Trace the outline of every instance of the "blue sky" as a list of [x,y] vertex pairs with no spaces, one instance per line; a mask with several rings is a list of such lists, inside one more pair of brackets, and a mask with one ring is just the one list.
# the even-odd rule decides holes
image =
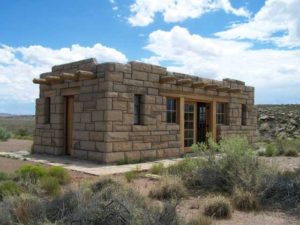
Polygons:
[[300,97],[300,49],[300,0],[269,0],[265,1],[209,0],[98,0],[53,0],[49,1],[35,0],[0,0],[0,112],[19,114],[34,114],[34,101],[38,94],[37,86],[31,83],[32,78],[37,77],[39,73],[49,71],[53,65],[91,57],[95,57],[99,62],[110,61],[125,62],[135,60],[166,66],[169,70],[189,73],[209,78],[220,79],[227,77],[245,80],[247,84],[256,87],[256,103],[300,103]]

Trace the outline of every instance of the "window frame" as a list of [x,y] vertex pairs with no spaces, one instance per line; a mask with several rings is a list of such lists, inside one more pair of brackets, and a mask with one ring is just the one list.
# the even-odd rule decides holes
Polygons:
[[246,104],[242,104],[241,107],[241,124],[242,126],[246,126],[247,124],[247,116],[248,118],[247,113],[247,106]]
[[142,96],[139,94],[135,94],[134,97],[134,122],[133,120],[134,125],[141,125],[141,100]]
[[[225,125],[229,124],[227,123],[228,119],[227,117],[228,115],[227,116],[228,103],[221,102],[217,102],[216,111],[216,124],[219,125]],[[221,105],[221,111],[219,110],[220,108],[219,108]]]
[[[166,122],[169,124],[177,124],[178,122],[178,99],[170,97],[167,97],[166,104]],[[169,108],[169,103],[167,102],[172,101],[171,103],[171,107],[169,110],[168,106]],[[169,120],[168,122],[168,118],[171,118],[170,122]],[[169,115],[171,116],[168,116]]]

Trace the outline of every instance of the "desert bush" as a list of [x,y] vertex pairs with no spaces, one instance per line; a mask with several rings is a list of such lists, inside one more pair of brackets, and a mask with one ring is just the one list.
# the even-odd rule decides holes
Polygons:
[[16,172],[16,173],[23,181],[27,181],[35,184],[40,178],[47,175],[47,170],[44,166],[32,164],[27,164],[29,165],[24,165],[19,168]]
[[51,196],[56,196],[60,194],[61,188],[59,184],[59,180],[57,178],[49,176],[45,176],[40,179],[39,184],[42,190],[44,190],[46,193],[47,194]]
[[104,177],[106,178],[102,178],[91,185],[91,188],[92,192],[96,192],[100,191],[109,186],[117,186],[118,184],[117,182],[110,177]]
[[259,150],[256,152],[257,156],[265,156],[265,150],[259,149],[261,150]]
[[124,175],[127,181],[127,182],[131,182],[133,180],[138,178],[139,174],[139,172],[140,172],[138,167],[135,167],[137,168],[131,170],[131,171],[126,172]]
[[69,183],[71,178],[69,173],[68,170],[62,167],[58,166],[52,166],[54,167],[49,167],[47,171],[48,175],[57,179],[60,185],[61,184],[65,184]]
[[179,220],[176,214],[176,205],[170,203],[166,203],[160,208],[149,207],[146,202],[145,198],[137,194],[133,190],[124,188],[122,185],[110,185],[109,182],[103,182],[108,185],[99,185],[103,187],[94,192],[91,189],[90,194],[86,195],[86,191],[80,188],[75,190],[67,190],[59,196],[55,198],[39,198],[29,195],[11,198],[5,198],[4,202],[0,202],[0,211],[5,212],[5,216],[0,213],[0,224],[8,225],[17,224],[31,225],[32,224],[43,224],[47,223],[60,225],[67,224],[84,224],[95,225],[102,224],[109,225],[134,224],[157,225],[179,225]]
[[9,175],[7,173],[0,171],[0,182],[3,181],[8,180],[9,179]]
[[186,183],[189,187],[194,189],[211,192],[219,192],[232,194],[235,187],[236,186],[252,190],[258,181],[260,172],[258,171],[261,169],[253,150],[251,148],[245,138],[234,137],[234,138],[225,139],[220,142],[219,148],[222,153],[221,157],[217,158],[213,156],[208,158],[208,161],[200,167],[192,172],[187,178]]
[[246,191],[239,189],[240,190],[235,190],[233,198],[234,207],[242,211],[250,211],[257,210],[260,208],[258,199],[254,193],[247,191]]
[[278,138],[278,136],[275,140],[275,145],[277,150],[276,154],[277,152],[277,155],[284,155],[285,151],[286,142],[288,142],[284,139],[282,138]]
[[285,156],[296,157],[298,157],[298,151],[296,149],[292,148],[288,148],[284,153]]
[[155,174],[161,174],[163,173],[165,169],[163,163],[156,163],[152,165],[150,169],[150,173]]
[[6,198],[0,205],[0,209],[2,208],[4,211],[6,215],[4,216],[0,216],[0,224],[10,225],[15,224],[22,224],[26,225],[37,224],[42,224],[44,219],[44,200],[28,194],[22,194],[22,195],[15,197]]
[[179,199],[181,198],[185,196],[186,196],[187,192],[181,180],[177,177],[165,177],[160,184],[149,192],[149,197],[161,200]]
[[19,188],[15,182],[11,181],[4,181],[0,183],[0,200],[4,200],[2,199],[7,196],[19,195],[21,193],[21,189]]
[[276,155],[276,149],[274,145],[272,144],[268,144],[266,147],[265,154],[267,157],[271,157]]
[[1,127],[0,128],[0,141],[7,141],[11,136],[11,135],[5,128]]
[[198,216],[198,218],[194,219],[193,219],[186,224],[188,225],[211,225],[213,221],[212,220],[211,218],[203,215],[202,215]]
[[207,216],[212,217],[218,219],[226,219],[231,218],[232,210],[232,208],[229,200],[226,198],[222,196],[215,196],[211,198],[207,200],[207,201],[204,208],[204,214]]
[[171,174],[172,175],[177,175],[183,177],[181,178],[185,178],[189,176],[187,175],[190,174],[195,170],[204,165],[204,161],[203,159],[195,158],[188,158],[188,157],[174,164],[169,166],[167,169],[167,173]]
[[295,172],[288,172],[273,174],[265,177],[262,181],[260,185],[260,199],[261,205],[268,207],[275,208],[279,208],[285,210],[291,210],[296,208],[300,202],[300,171],[296,170]]

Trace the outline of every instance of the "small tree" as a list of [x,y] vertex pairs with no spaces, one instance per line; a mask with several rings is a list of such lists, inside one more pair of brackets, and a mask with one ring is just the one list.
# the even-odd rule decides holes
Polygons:
[[5,128],[1,127],[0,128],[0,141],[7,141],[11,136],[11,135]]

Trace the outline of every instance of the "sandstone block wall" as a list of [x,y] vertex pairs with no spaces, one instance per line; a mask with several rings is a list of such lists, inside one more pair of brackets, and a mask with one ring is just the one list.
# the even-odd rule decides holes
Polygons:
[[[243,82],[227,79],[220,81],[209,80],[189,75],[169,72],[163,67],[136,62],[130,62],[126,64],[112,63],[97,64],[93,58],[81,61],[52,67],[52,72],[43,74],[39,77],[58,76],[63,72],[74,72],[78,70],[92,71],[96,75],[96,79],[73,81],[66,81],[60,84],[46,85],[40,85],[40,95],[36,102],[36,127],[34,141],[34,152],[61,155],[65,155],[65,134],[66,96],[74,94],[74,100],[72,156],[83,159],[94,160],[101,162],[108,162],[140,160],[181,156],[181,149],[179,124],[166,124],[166,98],[165,92],[183,95],[200,96],[206,96],[212,98],[221,97],[228,100],[228,125],[218,125],[217,132],[219,138],[229,135],[237,134],[246,135],[251,142],[255,141],[256,121],[256,110],[254,106],[254,88],[246,86]],[[179,85],[174,82],[166,84],[159,83],[160,77],[170,75],[180,78],[190,78],[194,81],[203,80],[208,83],[214,83],[242,89],[242,94],[233,94],[200,88],[193,88],[189,85]],[[141,96],[141,125],[134,125],[134,97],[137,94]],[[247,104],[247,126],[241,126],[241,104]],[[50,122],[47,124],[47,102],[50,98]]]

